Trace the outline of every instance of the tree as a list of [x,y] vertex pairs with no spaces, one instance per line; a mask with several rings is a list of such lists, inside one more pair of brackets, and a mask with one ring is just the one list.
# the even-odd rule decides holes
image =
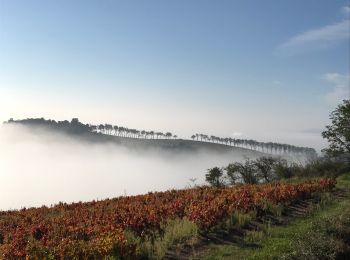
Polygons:
[[76,125],[80,123],[78,118],[72,118],[71,123],[71,124],[75,124]]
[[107,134],[111,134],[111,132],[113,129],[112,125],[108,124],[105,124],[104,126],[107,133]]
[[196,137],[195,135],[192,135],[191,138],[192,139],[194,140]]
[[239,166],[235,163],[230,163],[225,169],[227,173],[227,178],[229,182],[229,184],[234,185],[238,183],[242,183],[241,178],[239,174],[237,174]]
[[238,162],[231,164],[229,164],[226,168],[228,178],[231,184],[233,185],[239,182],[247,184],[257,184],[259,181],[257,174],[255,162],[248,159],[243,163]]
[[278,179],[286,179],[290,178],[294,176],[293,169],[290,165],[289,167],[287,160],[283,159],[277,159],[273,166],[273,169]]
[[329,155],[333,157],[344,156],[350,159],[350,100],[344,100],[342,104],[341,104],[330,114],[330,118],[332,123],[331,125],[326,126],[326,130],[322,134],[323,138],[327,139],[329,143],[329,147],[323,150]]
[[98,126],[98,130],[102,133],[104,131],[105,127],[103,124],[101,124]]
[[89,125],[91,133],[92,132],[96,132],[97,130],[97,126],[95,125]]
[[118,126],[113,126],[115,136],[116,135],[118,135]]
[[271,157],[261,157],[255,160],[255,165],[257,169],[259,172],[258,174],[261,176],[258,176],[266,182],[270,182],[275,178],[273,168],[276,163],[277,163],[276,159],[275,159]]
[[206,177],[206,181],[212,186],[216,187],[220,187],[224,186],[223,169],[218,167],[216,167],[208,169],[208,172],[205,177]]

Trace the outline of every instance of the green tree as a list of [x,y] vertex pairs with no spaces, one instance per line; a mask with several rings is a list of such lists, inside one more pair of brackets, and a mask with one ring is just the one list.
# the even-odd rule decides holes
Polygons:
[[292,170],[296,168],[294,167],[289,166],[287,160],[283,159],[277,159],[273,166],[273,169],[278,179],[287,179],[293,177],[295,174],[296,173]]
[[258,171],[259,178],[266,182],[270,182],[275,178],[273,168],[274,166],[277,162],[277,160],[272,157],[261,157],[255,160],[255,165]]
[[340,156],[346,156],[349,161],[350,155],[350,100],[344,100],[342,104],[341,104],[330,114],[331,124],[326,126],[326,130],[322,133],[322,137],[327,139],[329,143],[329,147],[323,150],[328,154],[333,157]]
[[208,169],[208,172],[205,177],[206,177],[206,181],[212,186],[216,187],[220,187],[224,186],[223,169],[218,167],[216,167]]
[[257,175],[257,171],[256,167],[255,162],[248,159],[243,163],[239,162],[238,162],[230,164],[226,167],[227,175],[231,185],[238,183],[253,184],[257,184],[259,181],[259,176]]

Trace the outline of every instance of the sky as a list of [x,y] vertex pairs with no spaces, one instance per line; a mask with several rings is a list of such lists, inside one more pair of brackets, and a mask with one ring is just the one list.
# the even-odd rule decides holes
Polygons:
[[0,120],[40,117],[62,120],[78,117],[83,123],[107,123],[143,130],[170,131],[182,138],[189,138],[194,132],[225,137],[237,137],[314,147],[319,150],[327,145],[321,136],[321,132],[329,121],[329,114],[342,100],[349,97],[350,87],[349,66],[350,4],[345,0],[301,0],[287,1],[219,0],[136,1],[48,0],[0,0]]

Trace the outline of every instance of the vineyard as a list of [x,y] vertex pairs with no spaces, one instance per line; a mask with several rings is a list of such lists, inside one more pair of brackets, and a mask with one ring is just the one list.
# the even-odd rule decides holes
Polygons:
[[126,230],[132,232],[141,238],[156,231],[162,233],[162,223],[171,219],[181,219],[185,218],[197,225],[200,230],[207,230],[223,221],[237,211],[244,212],[261,209],[265,202],[276,204],[293,202],[293,201],[310,197],[314,192],[330,190],[335,186],[335,180],[330,178],[322,178],[299,183],[274,183],[258,185],[244,185],[236,187],[218,188],[203,187],[181,190],[174,190],[163,192],[150,193],[143,195],[126,197],[81,203],[66,204],[62,203],[52,207],[47,207],[24,209],[17,211],[0,212],[0,258],[9,259],[31,259],[35,258],[69,259],[74,256],[80,259],[100,258],[113,255],[132,258],[136,254],[135,248],[125,235]]

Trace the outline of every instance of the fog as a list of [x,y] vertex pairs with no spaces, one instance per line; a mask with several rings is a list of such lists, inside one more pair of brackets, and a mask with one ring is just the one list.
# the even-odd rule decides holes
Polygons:
[[19,126],[5,126],[0,128],[0,187],[1,191],[0,204],[0,209],[4,210],[55,204],[61,201],[66,202],[86,201],[109,198],[126,195],[132,195],[146,193],[150,191],[161,191],[174,188],[187,188],[191,183],[190,179],[195,178],[197,184],[203,184],[206,169],[215,166],[223,166],[233,161],[242,160],[243,156],[224,155],[216,153],[201,152],[191,153],[171,153],[160,150],[132,151],[127,148],[112,144],[83,142],[64,135],[55,134],[47,131],[34,132]]

